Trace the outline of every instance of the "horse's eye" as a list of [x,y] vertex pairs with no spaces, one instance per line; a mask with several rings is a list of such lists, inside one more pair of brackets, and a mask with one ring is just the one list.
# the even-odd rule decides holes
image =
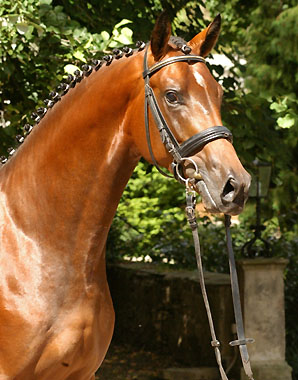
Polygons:
[[177,92],[172,91],[168,91],[165,96],[166,96],[166,99],[169,103],[174,104],[178,103],[179,102],[178,97],[176,93]]

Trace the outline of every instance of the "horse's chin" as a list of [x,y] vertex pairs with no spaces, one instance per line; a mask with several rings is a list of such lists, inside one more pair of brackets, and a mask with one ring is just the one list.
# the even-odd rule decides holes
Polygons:
[[236,215],[240,214],[243,210],[243,206],[241,206],[233,202],[228,205],[225,205],[214,196],[211,195],[213,194],[209,190],[206,184],[203,180],[199,180],[201,181],[196,182],[195,186],[198,192],[201,196],[203,205],[207,212],[214,213],[222,213],[230,215]]

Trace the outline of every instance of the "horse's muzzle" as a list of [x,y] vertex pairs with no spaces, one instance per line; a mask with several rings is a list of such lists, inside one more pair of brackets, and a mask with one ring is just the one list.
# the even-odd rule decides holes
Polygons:
[[185,169],[185,173],[188,178],[194,178],[196,190],[201,194],[204,207],[208,212],[215,213],[223,213],[231,215],[237,215],[241,213],[247,200],[250,183],[250,176],[243,168],[243,172],[237,177],[233,175],[227,175],[226,179],[217,176],[213,178],[206,173],[201,173],[201,178],[196,178],[195,172],[193,167],[189,166]]

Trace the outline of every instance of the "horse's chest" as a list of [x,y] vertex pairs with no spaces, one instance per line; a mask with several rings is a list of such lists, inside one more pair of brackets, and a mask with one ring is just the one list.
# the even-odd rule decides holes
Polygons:
[[[44,328],[46,318],[39,324],[33,313],[31,326],[23,324],[17,327],[19,333],[9,337],[4,334],[0,337],[2,341],[7,338],[7,344],[0,357],[0,374],[7,375],[8,379],[27,380],[90,380],[104,358],[112,336],[114,318],[113,311],[110,307],[94,308],[84,300],[81,304],[77,304],[73,309],[61,308],[59,315],[47,329]],[[11,314],[12,329],[16,327],[16,321]]]
[[103,359],[111,339],[114,321],[114,316],[112,304],[105,275],[104,262],[96,272],[95,280],[88,283],[88,290],[84,276],[84,272],[76,271],[74,265],[62,255],[54,251],[47,251],[20,231],[11,219],[7,207],[2,207],[0,212],[0,375],[6,375],[7,379],[26,380],[89,380]]
[[109,307],[105,303],[99,308],[90,307],[87,302],[83,301],[81,305],[70,311],[65,310],[62,314],[63,316],[56,321],[52,328],[53,332],[45,347],[36,367],[36,373],[40,373],[40,379],[46,379],[64,380],[73,373],[83,373],[76,378],[73,374],[70,379],[85,380],[85,375],[90,373],[90,377],[100,365],[106,353],[112,335],[114,320],[114,315],[109,301]]
[[60,310],[59,317],[54,322],[49,331],[45,346],[36,366],[36,372],[40,374],[47,373],[55,374],[69,372],[84,365],[88,354],[91,361],[93,355],[95,342],[97,335],[94,312],[82,305],[70,310]]

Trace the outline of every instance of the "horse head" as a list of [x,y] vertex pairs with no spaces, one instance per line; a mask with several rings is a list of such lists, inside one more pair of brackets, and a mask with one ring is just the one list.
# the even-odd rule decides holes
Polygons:
[[[186,157],[182,157],[183,174],[186,178],[190,178],[194,187],[202,196],[203,203],[207,211],[218,212],[234,215],[241,213],[247,198],[250,181],[250,176],[243,167],[231,142],[231,133],[222,124],[220,111],[223,93],[222,87],[214,78],[205,64],[204,59],[215,45],[219,35],[221,20],[219,14],[209,26],[185,44],[178,39],[171,36],[171,26],[164,12],[158,19],[155,25],[145,58],[145,81],[147,76],[147,87],[151,87],[155,101],[159,112],[173,135],[174,144],[183,144],[194,136],[205,136],[206,142],[191,149]],[[160,137],[162,127],[154,125],[159,124],[158,117],[153,117],[152,107],[149,113],[150,137],[149,148],[152,144],[152,153],[142,138],[141,145],[142,155],[150,162],[156,162],[161,166],[170,168],[172,158]],[[220,133],[208,139],[214,130]],[[140,146],[140,135],[136,144]]]

